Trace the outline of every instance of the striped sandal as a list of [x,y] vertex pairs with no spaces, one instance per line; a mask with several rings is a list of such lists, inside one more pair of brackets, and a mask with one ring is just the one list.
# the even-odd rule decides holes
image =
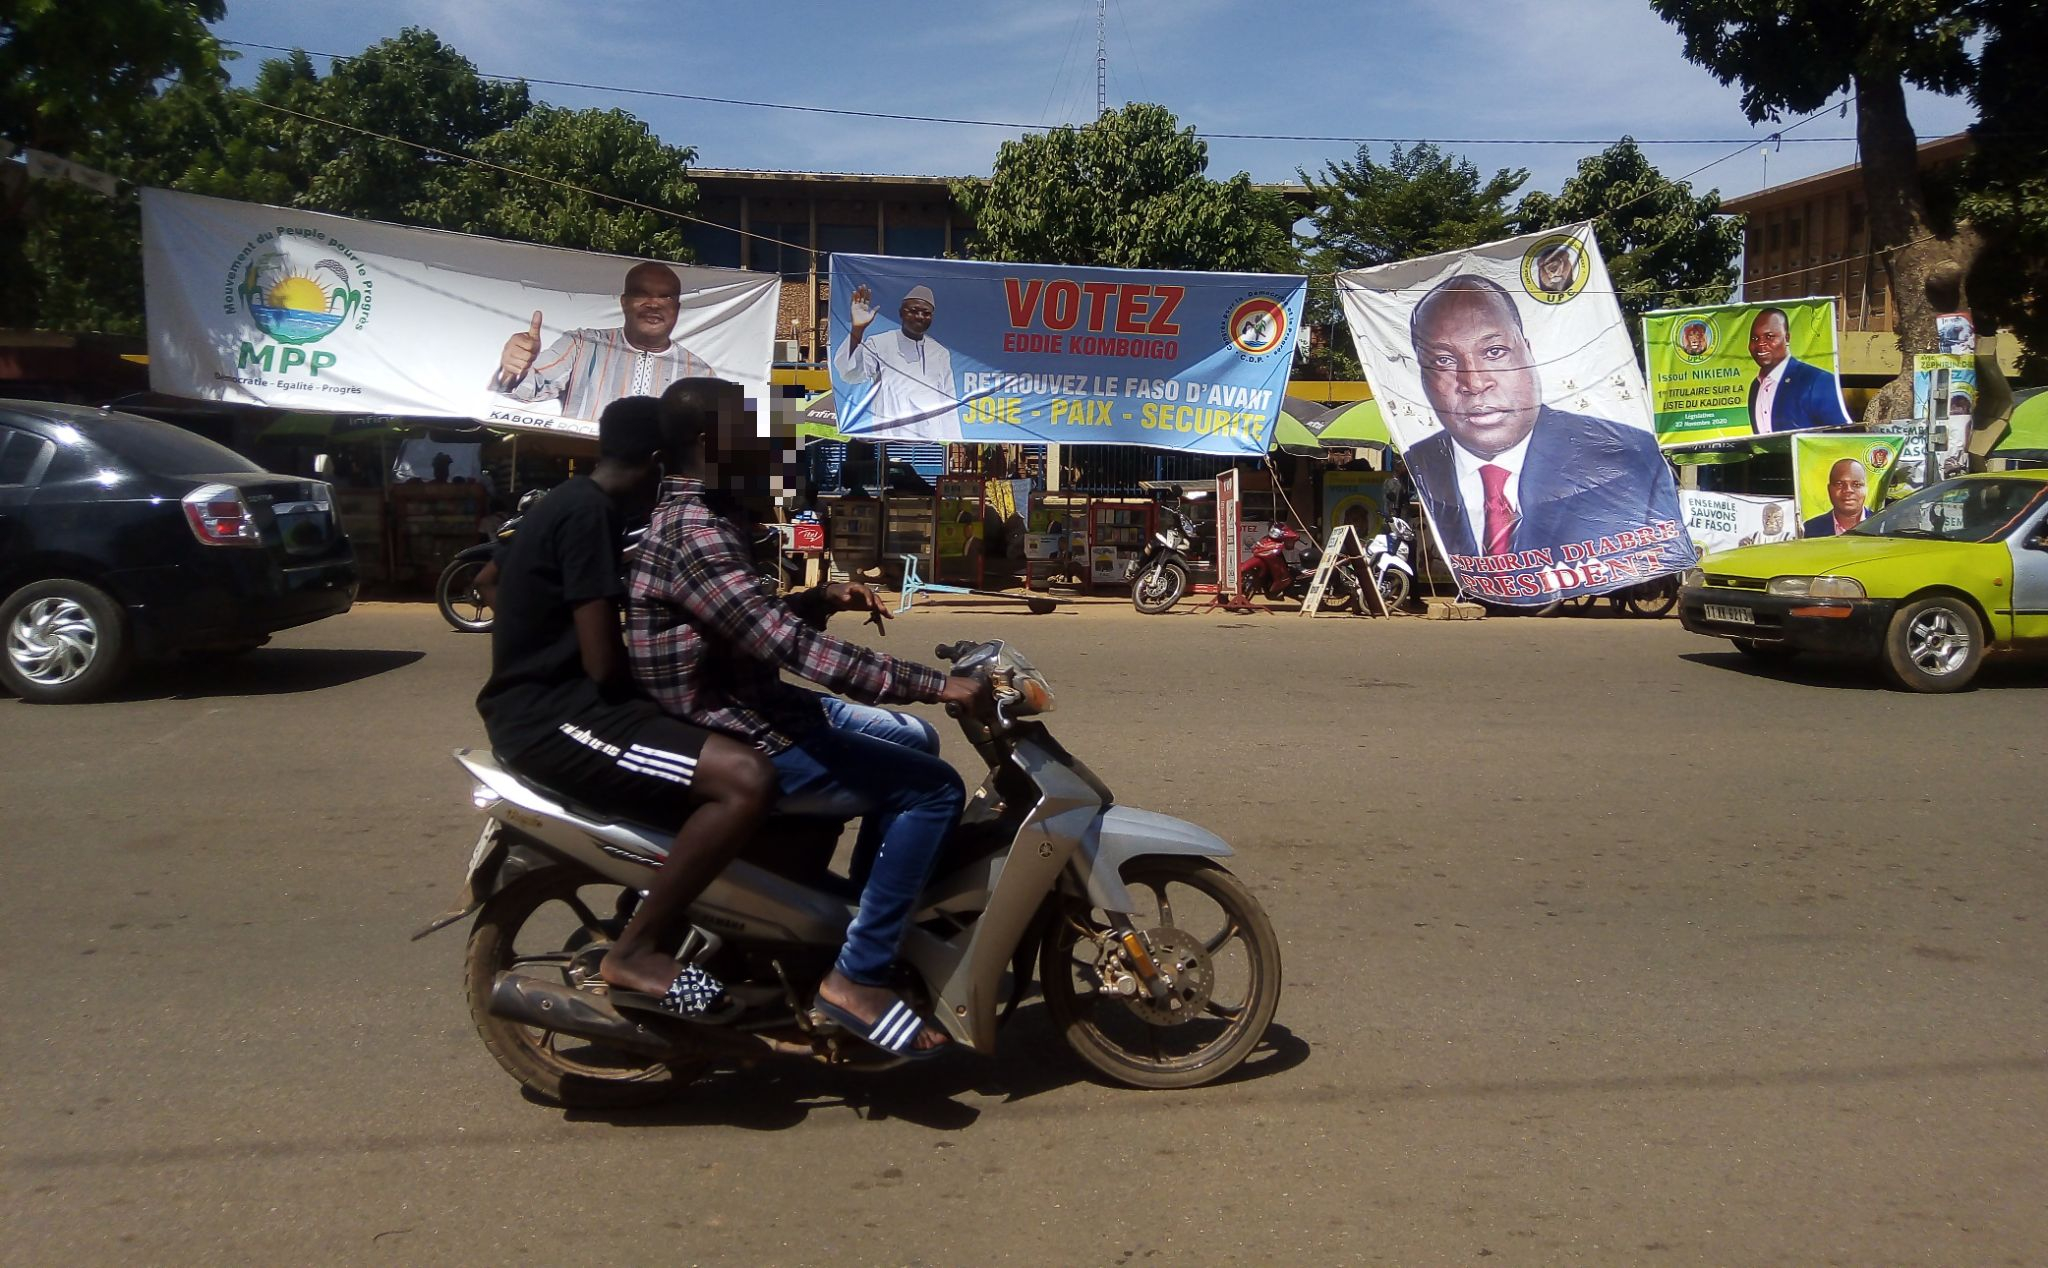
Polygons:
[[814,1000],[813,1009],[854,1037],[891,1056],[913,1061],[929,1059],[942,1055],[954,1045],[948,1040],[930,1048],[919,1049],[913,1045],[928,1023],[907,1001],[898,997],[893,999],[889,1007],[873,1022],[863,1020],[846,1009],[819,997]]

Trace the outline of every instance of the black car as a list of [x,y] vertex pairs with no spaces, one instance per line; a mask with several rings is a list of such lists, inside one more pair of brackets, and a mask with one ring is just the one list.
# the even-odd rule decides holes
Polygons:
[[0,682],[26,700],[70,703],[112,691],[134,662],[188,652],[239,652],[261,646],[273,632],[348,611],[358,589],[354,558],[325,483],[269,473],[221,445],[170,424],[90,407],[0,400],[0,636],[6,640]]

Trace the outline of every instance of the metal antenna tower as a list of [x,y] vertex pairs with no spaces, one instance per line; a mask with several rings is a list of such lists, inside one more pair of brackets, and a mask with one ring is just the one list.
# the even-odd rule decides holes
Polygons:
[[1098,13],[1097,32],[1097,118],[1107,113],[1107,91],[1106,84],[1107,62],[1106,39],[1106,8],[1108,0],[1097,0]]

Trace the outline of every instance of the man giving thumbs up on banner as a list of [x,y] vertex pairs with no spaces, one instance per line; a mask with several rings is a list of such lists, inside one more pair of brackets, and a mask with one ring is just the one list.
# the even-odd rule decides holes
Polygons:
[[543,314],[534,311],[528,328],[512,335],[504,346],[491,389],[519,401],[559,399],[562,416],[594,421],[609,402],[628,396],[659,396],[668,385],[683,378],[713,376],[713,367],[670,339],[680,312],[681,281],[672,269],[658,263],[642,262],[628,271],[621,296],[622,328],[569,330],[541,351]]

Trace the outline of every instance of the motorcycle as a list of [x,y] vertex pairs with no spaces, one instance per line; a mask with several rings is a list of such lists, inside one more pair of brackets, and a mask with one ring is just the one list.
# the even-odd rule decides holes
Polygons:
[[[1036,977],[1053,1027],[1076,1056],[1106,1078],[1137,1088],[1190,1088],[1234,1070],[1261,1042],[1282,990],[1279,941],[1257,898],[1223,866],[1231,847],[1201,826],[1125,805],[1038,720],[1055,705],[1050,683],[1016,649],[995,641],[940,646],[939,658],[990,680],[997,704],[992,717],[949,709],[988,768],[933,871],[902,949],[897,988],[959,1046],[986,1055]],[[829,867],[844,821],[786,805],[694,904],[680,958],[719,977],[741,1011],[716,1025],[614,1008],[597,968],[641,900],[641,884],[664,857],[673,829],[606,819],[517,777],[486,752],[456,750],[486,821],[469,859],[460,903],[413,936],[420,938],[474,914],[464,965],[469,1012],[488,1051],[531,1094],[565,1105],[623,1105],[655,1100],[717,1067],[787,1057],[867,1070],[901,1063],[835,1026],[810,1004],[855,911],[859,887]]]
[[1189,560],[1201,535],[1201,529],[1188,513],[1182,500],[1196,498],[1201,494],[1183,494],[1177,486],[1172,491],[1178,503],[1171,507],[1161,504],[1161,518],[1171,516],[1172,521],[1155,533],[1131,569],[1131,597],[1135,610],[1145,614],[1160,614],[1171,608],[1188,590],[1192,570]]
[[[1305,599],[1325,552],[1312,541],[1303,543],[1298,564],[1286,558],[1286,550],[1304,541],[1298,531],[1285,522],[1275,522],[1255,545],[1238,572],[1238,596],[1247,600],[1255,596],[1274,600]],[[1361,582],[1354,558],[1342,558],[1332,566],[1319,607],[1337,612],[1350,609],[1360,601]]]
[[477,585],[478,577],[493,559],[499,546],[513,537],[522,518],[545,496],[546,490],[533,488],[520,497],[515,513],[503,522],[489,540],[469,546],[460,551],[444,566],[436,585],[437,604],[444,619],[458,632],[488,633],[493,625],[492,601]]
[[1408,601],[1413,591],[1415,575],[1414,564],[1417,543],[1415,529],[1405,518],[1389,517],[1385,526],[1365,545],[1366,564],[1388,609],[1397,609]]

